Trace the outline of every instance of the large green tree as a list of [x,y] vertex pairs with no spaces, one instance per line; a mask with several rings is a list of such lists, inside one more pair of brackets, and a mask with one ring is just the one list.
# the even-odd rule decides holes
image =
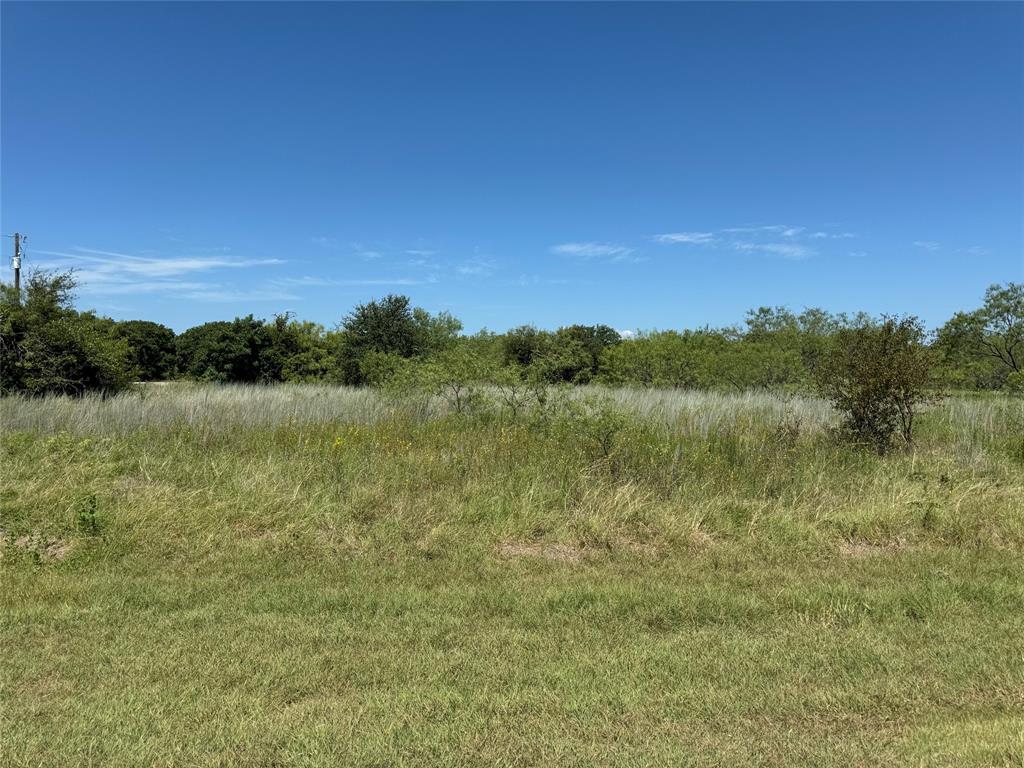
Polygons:
[[341,381],[348,384],[367,384],[377,375],[380,360],[390,357],[407,359],[439,352],[451,346],[462,327],[461,323],[447,312],[433,316],[425,310],[412,307],[408,296],[389,295],[381,299],[358,305],[342,322],[336,350],[336,368]]
[[154,322],[142,320],[130,320],[116,323],[114,331],[116,336],[127,342],[138,378],[143,381],[156,381],[168,379],[174,373],[175,359],[175,334],[173,330],[163,325]]
[[22,392],[30,395],[59,394],[77,395],[92,391],[112,393],[128,387],[135,375],[131,352],[127,342],[116,335],[114,322],[89,312],[80,312],[73,309],[74,278],[72,273],[37,272],[30,275],[20,295],[10,284],[0,284],[0,393]]
[[264,357],[272,346],[271,332],[263,322],[250,315],[233,321],[218,321],[210,322],[188,329],[177,337],[177,368],[181,375],[197,380],[225,382],[263,382],[280,380],[280,361]]
[[992,285],[986,290],[983,305],[973,311],[956,313],[937,333],[935,345],[942,355],[948,375],[956,385],[965,386],[998,387],[1011,375],[1019,376],[1024,366],[1024,284],[1009,283],[1004,286]]

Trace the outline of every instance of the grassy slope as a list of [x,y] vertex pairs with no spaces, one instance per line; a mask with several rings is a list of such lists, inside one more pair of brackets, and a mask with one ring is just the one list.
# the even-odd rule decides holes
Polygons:
[[[10,433],[3,437],[3,663],[0,741],[8,765],[807,765],[1020,765],[1024,759],[1024,502],[1018,405],[1001,402],[979,408],[956,402],[924,419],[918,452],[880,459],[837,448],[812,424],[780,429],[780,417],[741,410],[704,435],[678,413],[670,430],[604,414],[537,424],[455,419],[421,422],[383,416],[374,424],[308,424],[234,429],[211,420],[107,437]],[[79,430],[103,433],[98,421]]]

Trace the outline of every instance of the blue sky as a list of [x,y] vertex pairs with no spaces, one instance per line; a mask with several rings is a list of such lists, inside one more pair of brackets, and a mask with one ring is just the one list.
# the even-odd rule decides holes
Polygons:
[[288,310],[331,327],[358,302],[399,291],[431,311],[450,310],[471,330],[603,322],[620,329],[680,328],[741,322],[746,308],[762,305],[915,313],[934,326],[958,309],[976,306],[988,283],[1024,280],[1024,12],[1023,4],[541,4],[2,3],[2,230],[28,232],[27,266],[78,268],[81,305],[118,318],[148,318],[182,329],[204,321]]

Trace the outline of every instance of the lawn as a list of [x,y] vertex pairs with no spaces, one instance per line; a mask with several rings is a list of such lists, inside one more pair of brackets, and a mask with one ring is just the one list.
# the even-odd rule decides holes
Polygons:
[[373,393],[317,387],[171,387],[104,400],[2,401],[2,654],[0,742],[5,765],[287,766],[386,765],[1024,765],[1024,402],[1003,398],[950,400],[923,415],[916,449],[880,457],[837,444],[828,407],[813,399],[681,392],[588,392],[541,415],[449,414],[438,404],[394,402]]

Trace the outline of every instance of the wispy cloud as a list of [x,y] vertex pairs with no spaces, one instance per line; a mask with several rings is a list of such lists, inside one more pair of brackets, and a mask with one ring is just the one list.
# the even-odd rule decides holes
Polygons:
[[140,256],[86,248],[76,248],[69,252],[61,252],[40,250],[35,253],[55,257],[65,264],[83,262],[90,265],[91,274],[105,273],[124,276],[169,277],[214,270],[284,264],[282,259],[246,259],[220,256],[208,257],[187,256],[161,257]]
[[377,286],[405,286],[418,285],[434,281],[402,277],[390,278],[344,279],[335,279],[309,275],[298,277],[286,277],[272,282],[276,285],[286,286],[325,287],[354,287]]
[[456,266],[455,269],[456,273],[466,276],[489,276],[496,270],[496,264],[492,260],[484,258],[474,258],[466,261]]
[[711,232],[677,232],[654,235],[652,239],[656,242],[667,244],[708,244],[714,242],[714,234]]
[[549,251],[553,254],[571,256],[582,258],[607,257],[620,257],[629,255],[634,249],[622,245],[593,242],[569,242],[549,247]]
[[721,232],[735,234],[773,233],[780,234],[793,228],[788,225],[778,224],[766,225],[746,226],[726,228],[722,229]]
[[360,258],[367,260],[373,260],[382,258],[384,254],[377,250],[366,248],[362,243],[354,242],[349,245],[354,254]]
[[822,231],[816,231],[806,235],[810,239],[849,239],[857,236],[853,233],[848,232],[834,233],[829,233]]
[[939,242],[933,241],[914,241],[913,244],[914,246],[922,249],[928,251],[935,251],[939,250],[941,246]]
[[238,302],[281,301],[290,301],[299,300],[300,296],[282,291],[266,290],[259,290],[243,291],[228,289],[222,289],[214,287],[207,287],[202,289],[190,291],[180,294],[180,298],[197,301],[225,303]]
[[437,254],[437,250],[421,249],[408,249],[404,252],[409,255],[421,257],[428,257],[433,256]]
[[963,249],[963,253],[970,256],[977,257],[988,255],[989,251],[985,248],[976,245]]
[[738,242],[733,245],[738,250],[748,252],[761,252],[789,259],[798,260],[807,258],[814,255],[814,251],[806,246],[792,243],[768,243]]
[[36,254],[51,258],[35,263],[42,269],[74,269],[80,292],[86,295],[168,294],[187,298],[200,291],[220,289],[216,283],[198,281],[195,277],[219,271],[279,265],[285,263],[282,259],[249,259],[222,255],[210,256],[179,255],[171,256],[144,256],[76,246],[68,251],[37,250]]
[[[706,245],[712,247],[729,247],[742,252],[758,252],[790,259],[805,259],[817,255],[817,245],[829,240],[846,239],[856,237],[852,232],[831,232],[821,229],[789,224],[753,224],[705,231],[684,231],[661,234],[651,237],[655,242],[670,244]],[[835,225],[820,225],[826,227]]]

